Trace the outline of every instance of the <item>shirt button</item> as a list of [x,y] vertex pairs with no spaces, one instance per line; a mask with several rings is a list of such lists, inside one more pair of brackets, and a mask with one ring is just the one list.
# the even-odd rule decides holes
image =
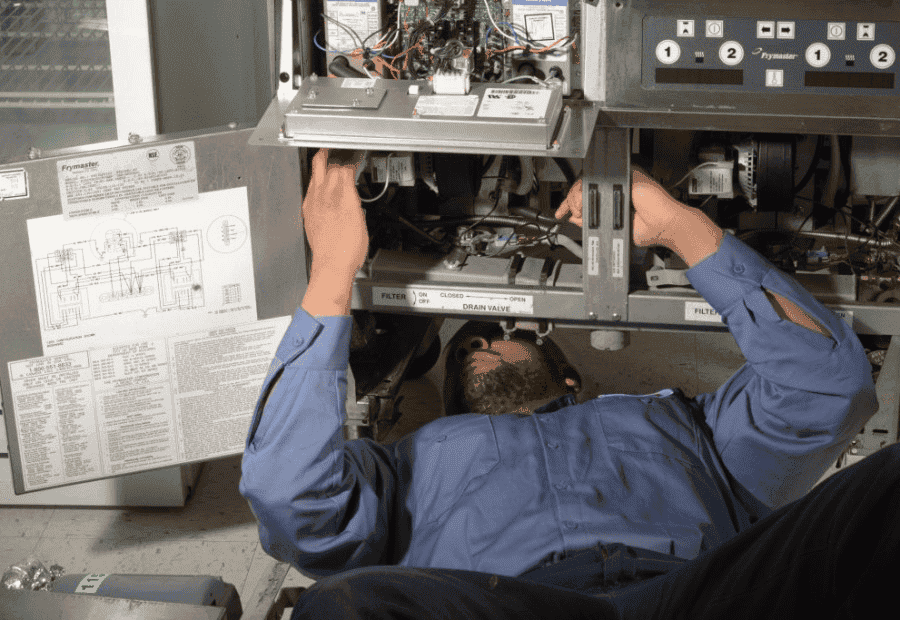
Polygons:
[[560,482],[561,483],[556,483],[556,488],[560,490],[566,490],[570,487],[568,483]]
[[736,265],[735,264],[733,271],[737,274],[743,274],[745,270],[745,269],[744,265],[740,264]]
[[566,529],[570,529],[572,530],[577,529],[578,525],[578,524],[572,521],[565,521],[564,525]]
[[305,340],[302,336],[296,336],[294,339],[294,344],[296,347],[300,347],[304,344]]
[[547,443],[547,446],[552,449],[555,449],[559,447],[559,444],[555,442],[552,441]]

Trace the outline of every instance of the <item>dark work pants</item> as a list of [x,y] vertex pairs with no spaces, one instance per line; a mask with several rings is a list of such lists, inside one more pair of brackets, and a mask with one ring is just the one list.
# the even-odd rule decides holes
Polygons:
[[[664,555],[610,544],[595,551],[591,560],[584,553],[515,578],[459,570],[402,568],[391,566],[356,569],[320,581],[301,596],[292,618],[489,619],[493,620],[543,618],[566,620],[575,618],[645,620],[653,618],[722,619],[870,618],[896,613],[894,600],[900,588],[900,443],[883,449],[828,479],[805,496],[770,515],[725,543],[689,561],[678,561]],[[620,581],[618,588],[604,589],[612,577]],[[650,577],[628,584],[628,575]]]

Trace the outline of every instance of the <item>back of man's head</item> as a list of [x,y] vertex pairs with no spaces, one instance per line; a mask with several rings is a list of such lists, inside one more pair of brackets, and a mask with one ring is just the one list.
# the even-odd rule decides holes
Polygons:
[[503,340],[503,329],[496,323],[470,321],[464,325],[444,348],[445,364],[445,377],[443,393],[445,415],[468,413],[497,414],[515,412],[531,412],[535,408],[567,393],[576,394],[581,390],[580,374],[569,364],[560,348],[546,337],[537,345],[535,332],[518,331],[507,341]]

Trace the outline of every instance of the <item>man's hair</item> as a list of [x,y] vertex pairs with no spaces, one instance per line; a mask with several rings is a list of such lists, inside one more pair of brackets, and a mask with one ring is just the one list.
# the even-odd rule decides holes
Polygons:
[[[463,361],[467,352],[466,343],[476,337],[484,338],[488,343],[503,338],[503,331],[499,324],[471,321],[463,326],[445,347],[445,377],[443,397],[446,416],[465,413],[500,414],[514,411],[526,403],[546,403],[567,393],[577,394],[581,387],[581,376],[568,362],[558,345],[545,337],[541,345],[537,345],[535,332],[519,331],[512,336],[512,340],[531,344],[537,348],[538,355],[528,360],[513,364],[503,363],[498,367],[476,376],[471,366],[464,366]],[[567,378],[574,380],[575,386],[569,387],[566,383]]]

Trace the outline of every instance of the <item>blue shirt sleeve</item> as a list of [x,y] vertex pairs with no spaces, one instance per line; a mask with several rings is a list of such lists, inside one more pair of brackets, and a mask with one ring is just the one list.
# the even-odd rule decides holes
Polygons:
[[300,307],[286,331],[262,387],[246,443],[239,491],[248,501],[258,521],[261,544],[267,553],[316,579],[356,567],[387,563],[397,481],[396,460],[389,448],[367,440],[346,441],[343,437],[351,324],[350,316],[322,317],[315,319]]
[[[816,483],[878,408],[869,362],[857,336],[847,324],[819,302],[796,281],[732,235],[726,234],[718,251],[688,270],[687,276],[692,285],[723,318],[748,362],[714,393],[697,395],[696,401],[702,406],[717,449],[732,477],[772,510],[802,497]],[[772,291],[794,302],[830,332],[830,337],[815,333],[786,319],[780,318],[764,290]]]

